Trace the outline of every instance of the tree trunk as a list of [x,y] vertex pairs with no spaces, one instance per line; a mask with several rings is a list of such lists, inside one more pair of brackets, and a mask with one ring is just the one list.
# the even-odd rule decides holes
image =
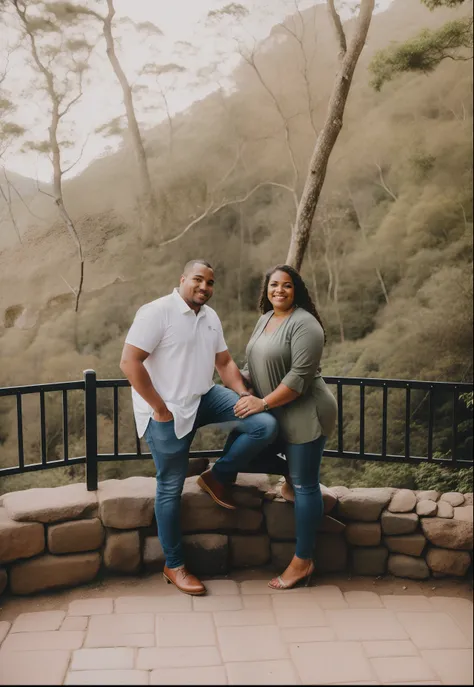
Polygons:
[[314,268],[314,264],[311,247],[311,241],[309,241],[308,246],[308,254],[312,281],[314,297],[316,307],[319,312],[320,308],[319,295],[318,287],[315,270]]
[[33,60],[44,77],[46,82],[46,89],[51,102],[51,123],[49,127],[49,139],[52,157],[53,175],[53,194],[54,200],[63,219],[67,229],[76,246],[78,254],[80,269],[79,283],[77,289],[72,289],[75,295],[75,312],[78,311],[84,276],[84,263],[81,243],[74,224],[65,207],[63,198],[62,181],[61,152],[57,134],[60,120],[70,106],[76,99],[72,100],[67,108],[60,113],[60,100],[56,91],[52,72],[42,62],[39,56],[35,39],[26,15],[26,10],[19,7],[18,1],[14,0],[13,4],[29,38]]
[[133,101],[132,90],[115,52],[115,46],[112,31],[112,22],[115,12],[113,0],[107,0],[108,14],[103,20],[103,31],[106,42],[106,53],[122,89],[128,126],[138,165],[141,189],[142,203],[145,215],[145,231],[142,237],[147,244],[157,238],[155,223],[157,217],[156,204],[149,172],[146,154],[136,116]]
[[[64,204],[62,186],[62,178],[61,157],[59,144],[57,138],[57,131],[60,118],[59,113],[59,104],[54,90],[49,92],[53,104],[51,124],[49,130],[50,143],[52,154],[53,176],[53,190],[54,200],[63,219],[67,229],[76,246],[80,268],[79,283],[77,289],[74,289],[75,297],[75,310],[77,313],[79,306],[79,301],[82,290],[84,274],[84,262],[81,242],[78,236],[74,223],[68,213]],[[48,86],[52,85],[48,81]]]
[[298,208],[295,226],[293,230],[286,262],[298,270],[300,270],[308,242],[314,215],[325,178],[327,170],[328,161],[342,127],[344,110],[356,66],[367,36],[374,7],[375,0],[362,0],[354,35],[342,60],[340,68],[335,81],[328,107],[326,119],[317,139],[309,167],[309,171]]

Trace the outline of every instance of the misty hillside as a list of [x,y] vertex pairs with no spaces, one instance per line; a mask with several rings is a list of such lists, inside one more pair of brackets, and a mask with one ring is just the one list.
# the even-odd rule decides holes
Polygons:
[[[374,16],[367,45],[359,62],[346,111],[344,128],[334,151],[304,273],[310,280],[335,346],[339,340],[360,342],[370,335],[371,346],[383,346],[378,329],[398,337],[404,321],[431,312],[431,303],[444,304],[452,314],[452,297],[464,313],[462,288],[469,289],[468,257],[471,225],[470,180],[471,73],[469,63],[446,61],[430,76],[408,75],[386,85],[380,94],[370,89],[367,65],[374,51],[394,40],[404,40],[422,27],[438,26],[455,13],[444,10],[430,12],[418,2],[398,0],[384,13]],[[136,209],[137,179],[132,151],[127,147],[116,154],[99,159],[65,186],[65,197],[85,247],[85,293],[77,324],[80,340],[70,353],[78,359],[51,376],[76,376],[84,366],[80,359],[85,350],[94,354],[99,369],[104,361],[101,337],[116,341],[117,349],[135,308],[144,300],[166,293],[176,282],[182,262],[195,253],[203,254],[215,264],[220,279],[214,303],[219,311],[230,306],[239,314],[229,341],[239,355],[254,317],[254,306],[261,270],[285,257],[293,213],[292,202],[287,193],[275,187],[263,187],[244,204],[229,206],[201,222],[180,240],[162,248],[140,248]],[[215,195],[216,200],[238,198],[264,180],[288,184],[292,176],[278,112],[251,68],[244,64],[235,71],[235,92],[213,94],[174,119],[172,152],[166,123],[147,133],[146,144],[161,215],[160,240],[173,238],[208,204],[213,189],[233,166],[238,149],[244,150],[239,164]],[[28,207],[42,220],[32,218],[24,207],[19,219],[25,245],[14,244],[0,252],[0,306],[4,315],[0,338],[3,357],[21,349],[24,364],[43,339],[70,320],[72,295],[67,285],[76,283],[74,248],[49,197],[37,194]],[[323,6],[305,12],[307,56],[313,54],[309,70],[309,99],[303,78],[301,48],[281,26],[275,27],[257,57],[262,75],[291,119],[291,143],[302,184],[316,133],[325,115],[328,96],[337,66],[337,47]],[[406,376],[439,376],[426,360],[394,363],[395,351],[386,352],[390,360],[367,364],[367,341],[335,364],[333,372]],[[11,367],[3,384],[50,377],[47,370]],[[111,318],[112,329],[95,341],[83,327],[93,312],[101,313],[104,329]],[[461,377],[466,362],[453,351],[440,376]],[[390,301],[387,305],[375,268],[382,274]],[[113,321],[113,302],[121,309],[121,322]],[[68,352],[72,344],[61,336],[61,348]],[[338,281],[338,304],[333,294],[335,277]],[[109,369],[118,375],[118,368],[111,359]]]
[[[176,117],[145,133],[145,144],[159,210],[157,233],[151,246],[141,244],[137,173],[133,152],[125,142],[120,151],[96,160],[80,175],[65,184],[65,199],[86,252],[84,290],[77,315],[70,286],[78,282],[76,251],[50,198],[43,194],[30,195],[27,204],[13,204],[23,243],[10,234],[0,245],[0,386],[81,378],[83,369],[94,368],[101,377],[120,377],[119,362],[124,337],[139,306],[170,291],[177,284],[183,264],[193,257],[204,257],[215,266],[216,286],[212,304],[221,317],[230,351],[239,364],[243,362],[247,342],[258,315],[256,305],[263,271],[286,258],[295,208],[290,186],[301,193],[311,152],[323,119],[337,66],[338,47],[323,6],[305,12],[304,50],[285,28],[277,25],[255,54],[258,73],[243,60],[235,72],[232,92],[217,91]],[[395,0],[388,11],[375,16],[353,80],[341,134],[330,159],[327,177],[302,271],[328,331],[322,373],[329,375],[472,381],[472,63],[446,60],[430,75],[407,74],[374,92],[367,68],[374,51],[414,35],[423,27],[434,28],[467,10],[428,10],[416,0]],[[15,461],[14,406],[6,402],[0,404],[0,440],[4,462]],[[99,424],[103,437],[111,435],[111,399],[99,399]],[[49,457],[60,451],[60,407],[50,427]],[[402,403],[390,419],[395,452],[402,432]],[[348,440],[358,432],[356,404],[351,425],[351,402],[344,405]],[[78,403],[70,428],[82,442],[82,408]],[[24,444],[34,453],[39,440],[32,423]],[[119,422],[125,437],[133,437],[131,416],[123,416]],[[376,414],[376,397],[366,398],[367,418]],[[33,421],[38,415],[38,408],[25,404],[24,417]],[[208,207],[208,215],[185,232],[186,227]],[[293,30],[298,18],[288,17],[285,24]],[[288,126],[290,147],[285,144],[284,123]],[[373,441],[367,424],[366,445]]]

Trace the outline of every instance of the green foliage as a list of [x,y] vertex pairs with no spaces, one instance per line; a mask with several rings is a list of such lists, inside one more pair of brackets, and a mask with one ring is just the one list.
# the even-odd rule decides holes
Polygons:
[[454,8],[463,4],[466,0],[420,0],[425,5],[431,10],[442,7]]
[[436,157],[432,155],[425,153],[421,151],[416,151],[409,159],[409,163],[413,166],[415,177],[418,180],[425,178],[429,172],[433,169],[436,161]]
[[448,22],[439,29],[435,30],[424,29],[414,38],[400,45],[395,45],[376,53],[369,66],[372,76],[371,85],[379,92],[384,83],[393,79],[400,74],[410,72],[420,72],[427,73],[431,72],[444,60],[448,58],[456,60],[468,59],[462,55],[459,50],[472,48],[473,43],[472,32],[472,18],[466,18]]
[[218,10],[212,10],[208,12],[208,18],[213,20],[222,18],[228,16],[233,17],[239,19],[244,17],[248,15],[249,11],[241,4],[232,2],[223,7]]
[[473,473],[472,468],[467,468],[455,469],[426,463],[419,465],[416,469],[416,481],[417,489],[424,490],[429,490],[433,489],[444,492],[457,491],[464,493],[473,492]]
[[473,473],[472,468],[455,469],[430,463],[423,463],[416,466],[406,464],[374,462],[324,458],[321,468],[321,482],[327,486],[341,485],[350,488],[360,487],[373,488],[389,486],[396,488],[404,488],[416,490],[436,490],[442,492],[456,491],[463,493],[473,492]]

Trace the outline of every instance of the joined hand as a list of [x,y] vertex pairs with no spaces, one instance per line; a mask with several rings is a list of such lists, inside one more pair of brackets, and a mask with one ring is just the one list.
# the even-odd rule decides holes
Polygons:
[[248,396],[245,396],[239,399],[239,400],[234,407],[234,413],[238,418],[243,419],[249,416],[263,411],[263,405],[262,400],[252,395]]

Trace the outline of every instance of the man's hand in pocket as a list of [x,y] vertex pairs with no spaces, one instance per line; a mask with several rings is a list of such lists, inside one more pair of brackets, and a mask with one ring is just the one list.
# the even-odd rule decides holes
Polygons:
[[153,419],[158,422],[167,422],[173,420],[173,416],[171,412],[164,406],[163,410],[153,412]]

